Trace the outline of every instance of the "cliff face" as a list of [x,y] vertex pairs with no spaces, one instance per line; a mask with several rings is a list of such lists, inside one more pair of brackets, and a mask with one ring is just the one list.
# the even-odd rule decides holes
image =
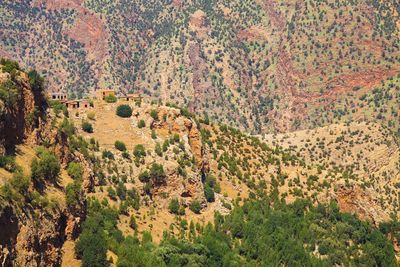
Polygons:
[[8,229],[0,234],[0,261],[3,266],[55,266],[60,264],[61,247],[65,239],[65,231],[67,219],[64,211],[56,210],[49,212],[47,210],[37,211],[27,208],[22,211],[18,211],[13,204],[5,202],[0,209],[0,225],[1,229]]
[[[6,150],[10,150],[16,144],[23,141],[31,132],[33,128],[28,122],[30,114],[34,114],[35,106],[34,96],[25,73],[21,73],[18,77],[15,78],[16,88],[9,90],[17,91],[16,99],[13,105],[7,104],[4,100],[0,100],[0,152],[4,152]],[[11,82],[11,74],[0,72],[0,83],[4,83]],[[8,96],[6,97],[10,98],[13,96]]]
[[[80,196],[79,203],[75,207],[67,206],[65,202],[66,195],[64,186],[60,181],[53,184],[45,182],[45,192],[38,194],[37,199],[48,197],[51,202],[44,204],[34,204],[35,200],[32,196],[36,192],[31,182],[25,195],[23,200],[0,195],[0,266],[61,266],[63,241],[75,239],[79,233],[80,223],[84,218],[86,202],[83,195]],[[9,154],[19,157],[19,145],[25,146],[34,151],[35,147],[50,143],[50,148],[60,160],[62,167],[68,162],[75,159],[86,163],[85,159],[69,151],[67,137],[52,124],[52,116],[45,111],[46,106],[44,96],[32,90],[27,74],[19,71],[13,77],[8,73],[0,72],[0,83],[4,92],[4,84],[12,80],[12,85],[8,85],[7,97],[0,98],[0,139],[0,155]],[[84,183],[90,188],[92,177],[90,171],[84,172]],[[12,97],[15,101],[13,105],[6,102]],[[24,171],[26,176],[30,176],[30,170]],[[30,162],[26,162],[28,167]]]
[[[167,172],[167,182],[164,186],[155,188],[156,194],[167,193],[172,197],[180,198],[184,204],[188,204],[192,200],[197,199],[205,204],[204,191],[202,180],[207,164],[207,161],[202,142],[199,128],[193,120],[186,117],[181,114],[180,110],[167,107],[159,107],[158,110],[159,117],[165,119],[153,121],[150,126],[153,130],[169,132],[172,134],[179,134],[186,148],[188,148],[184,150],[188,153],[189,157],[194,157],[197,166],[190,171],[188,173],[187,181],[184,180],[177,170],[175,161],[166,161],[164,162]],[[173,154],[168,154],[169,158],[173,158]]]
[[356,185],[348,186],[340,185],[335,196],[335,200],[336,199],[342,212],[356,214],[363,220],[369,221],[375,225],[378,225],[382,222],[389,221],[390,219],[388,212],[382,209],[379,203],[379,195],[374,191],[370,189],[363,189]]

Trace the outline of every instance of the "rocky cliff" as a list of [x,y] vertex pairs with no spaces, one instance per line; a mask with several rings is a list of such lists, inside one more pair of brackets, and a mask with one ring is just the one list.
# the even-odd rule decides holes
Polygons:
[[[54,115],[48,112],[45,98],[40,90],[36,90],[32,74],[28,74],[16,68],[8,72],[0,71],[0,85],[1,89],[0,106],[0,158],[12,157],[16,159],[15,168],[0,173],[1,188],[0,193],[0,266],[61,266],[62,248],[64,241],[76,238],[79,232],[80,222],[85,218],[85,200],[82,193],[78,199],[78,205],[70,206],[65,204],[66,194],[64,179],[60,177],[56,182],[43,181],[42,190],[38,190],[29,177],[25,189],[20,193],[16,191],[22,180],[21,176],[30,177],[30,162],[25,162],[34,159],[34,148],[45,145],[60,160],[62,170],[71,160],[76,160],[86,163],[86,160],[77,153],[71,153],[68,146],[68,137],[55,126],[56,122]],[[90,187],[92,178],[89,172],[84,172],[84,184]]]
[[37,121],[33,121],[33,117],[36,111],[35,109],[40,103],[35,102],[35,98],[26,73],[20,72],[16,74],[11,74],[0,70],[0,83],[2,84],[2,88],[5,96],[0,99],[0,152],[3,153],[7,150],[12,150],[15,145],[24,141],[32,132]]
[[[207,166],[207,160],[201,138],[200,131],[195,121],[182,115],[180,110],[178,109],[166,107],[158,107],[158,113],[160,118],[165,118],[165,120],[153,120],[151,127],[153,130],[166,131],[172,134],[179,134],[184,146],[189,158],[194,158],[197,165],[188,172],[187,182],[178,172],[176,166],[176,162],[172,161],[165,161],[167,172],[167,183],[162,191],[168,192],[171,197],[176,197],[185,199],[189,198],[185,204],[188,205],[190,201],[195,199],[200,200],[205,204],[204,190],[202,182],[202,178],[205,174]],[[173,153],[169,153],[169,158],[173,158]],[[155,190],[163,189],[161,187]]]

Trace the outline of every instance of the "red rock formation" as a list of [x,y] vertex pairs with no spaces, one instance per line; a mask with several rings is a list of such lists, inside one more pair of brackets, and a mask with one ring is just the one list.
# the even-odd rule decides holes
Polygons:
[[384,221],[388,221],[390,217],[382,208],[379,203],[378,197],[375,192],[370,189],[363,189],[357,185],[339,185],[336,194],[335,198],[339,205],[341,212],[356,214],[360,219],[369,221],[376,225]]

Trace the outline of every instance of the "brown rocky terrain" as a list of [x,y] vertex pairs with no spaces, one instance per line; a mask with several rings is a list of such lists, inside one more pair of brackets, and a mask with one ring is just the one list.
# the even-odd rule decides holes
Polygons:
[[337,190],[335,198],[337,199],[341,211],[346,213],[357,214],[362,220],[366,220],[371,222],[376,225],[379,225],[379,223],[389,221],[390,219],[388,212],[382,209],[379,203],[379,196],[374,190],[370,189],[363,189],[358,186],[350,186],[341,185]]
[[[0,264],[6,266],[79,266],[89,258],[80,251],[78,243],[86,238],[97,238],[106,244],[104,253],[111,264],[129,265],[130,257],[147,262],[144,251],[175,262],[205,263],[205,257],[194,255],[172,258],[174,246],[185,238],[201,246],[186,251],[207,251],[207,238],[219,234],[232,238],[223,248],[237,254],[228,265],[247,259],[256,266],[258,262],[246,243],[257,243],[246,235],[253,214],[247,209],[261,199],[279,213],[280,204],[286,207],[284,220],[290,219],[293,211],[300,217],[308,212],[325,218],[317,221],[307,218],[303,222],[313,222],[309,238],[298,236],[299,248],[311,251],[318,260],[328,260],[332,266],[361,265],[386,266],[380,258],[391,247],[375,236],[376,231],[398,250],[400,226],[395,218],[399,218],[400,158],[400,95],[399,4],[395,1],[285,1],[281,0],[181,1],[20,0],[0,2],[0,56],[19,59],[24,67],[36,67],[48,80],[39,80],[36,72],[26,73],[5,59],[0,67]],[[118,93],[139,92],[145,97],[141,103],[94,99],[89,92],[100,88],[114,88]],[[88,97],[90,108],[68,109],[57,101],[46,101],[43,89],[68,93],[71,99]],[[57,177],[34,175],[34,165],[44,155],[61,165]],[[116,114],[121,103],[132,108],[132,115],[125,119]],[[348,229],[359,229],[364,224],[372,229],[364,240]],[[79,235],[84,227],[102,230],[99,235]],[[323,232],[337,231],[343,245],[327,237]],[[339,216],[333,223],[325,210]],[[133,254],[122,249],[127,247],[136,247]],[[352,254],[342,253],[350,246]]]

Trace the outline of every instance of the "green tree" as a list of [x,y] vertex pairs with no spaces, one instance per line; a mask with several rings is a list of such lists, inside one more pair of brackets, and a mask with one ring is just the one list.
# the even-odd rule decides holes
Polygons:
[[144,120],[142,118],[138,123],[138,128],[144,128],[146,125]]
[[159,119],[158,112],[155,110],[151,110],[150,115],[154,120],[158,120]]
[[29,177],[25,176],[22,171],[18,171],[14,173],[12,178],[10,182],[13,188],[18,192],[22,194],[26,194],[28,191],[30,183],[30,181]]
[[107,190],[108,194],[108,195],[111,199],[116,200],[116,192],[112,186],[109,186]]
[[81,194],[81,183],[76,181],[74,181],[74,182],[67,185],[66,188],[66,201],[68,206],[74,206],[78,205],[80,196]]
[[0,65],[2,65],[2,70],[5,72],[12,73],[13,71],[20,70],[20,68],[18,62],[12,60],[1,58],[0,61]]
[[44,80],[39,74],[36,70],[32,70],[28,72],[28,76],[29,80],[32,90],[36,93],[41,93],[44,89]]
[[155,148],[155,153],[159,156],[161,157],[163,153],[160,143],[157,142]]
[[147,170],[145,171],[140,173],[138,179],[143,183],[148,183],[150,180],[150,176],[148,171]]
[[197,214],[200,214],[201,210],[201,206],[199,201],[195,200],[191,202],[189,206],[189,209],[193,212]]
[[169,209],[170,213],[175,214],[179,214],[180,206],[178,199],[175,198],[171,200],[169,204]]
[[157,139],[156,131],[154,129],[151,131],[151,135],[152,139]]
[[162,184],[165,182],[166,178],[165,172],[163,167],[161,164],[153,163],[150,169],[150,177],[154,184]]
[[213,188],[211,187],[207,184],[204,187],[204,193],[207,201],[210,202],[214,202],[215,200],[215,194]]
[[31,173],[32,177],[35,181],[46,180],[55,181],[56,179],[59,175],[61,167],[58,158],[52,153],[47,150],[42,150],[38,155],[39,159],[33,159],[31,163]]
[[93,133],[93,128],[92,124],[86,121],[82,122],[82,130],[88,133]]
[[67,171],[68,175],[72,177],[73,179],[77,180],[81,180],[83,176],[83,170],[80,164],[75,162],[71,162],[68,164]]
[[107,256],[107,239],[101,222],[105,219],[99,216],[89,216],[86,220],[83,225],[83,230],[76,244],[76,253],[78,257],[82,259],[82,265],[85,267],[104,267],[109,266],[106,256]]
[[126,147],[125,143],[124,143],[121,141],[117,141],[119,140],[115,141],[114,145],[117,150],[122,151],[126,151]]
[[146,156],[146,152],[144,146],[141,144],[139,144],[135,146],[134,149],[133,153],[136,158],[141,158]]
[[131,215],[129,223],[129,225],[133,230],[137,230],[138,226],[136,222],[136,220],[134,216],[132,215]]
[[107,158],[111,160],[114,160],[114,155],[111,151],[107,150],[104,150],[102,153],[102,157],[103,159]]
[[131,107],[129,105],[123,104],[125,105],[119,105],[117,108],[116,114],[120,117],[124,118],[128,118],[132,116],[132,112],[133,112]]

